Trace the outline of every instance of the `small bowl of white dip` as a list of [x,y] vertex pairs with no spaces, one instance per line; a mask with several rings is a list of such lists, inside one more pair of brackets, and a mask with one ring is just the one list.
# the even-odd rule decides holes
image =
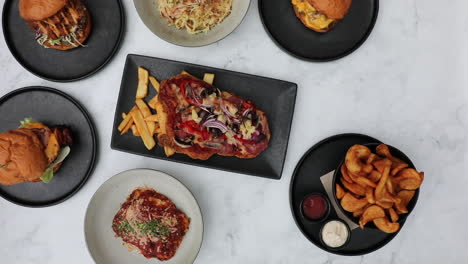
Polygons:
[[335,219],[325,222],[320,231],[320,239],[323,245],[332,250],[337,250],[343,248],[350,240],[351,235],[351,231],[348,225],[344,221]]

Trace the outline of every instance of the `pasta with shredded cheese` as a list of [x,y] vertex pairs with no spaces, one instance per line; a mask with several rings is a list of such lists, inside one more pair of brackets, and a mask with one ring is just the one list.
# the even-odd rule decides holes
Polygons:
[[207,32],[220,23],[231,13],[232,5],[232,0],[158,0],[158,6],[161,16],[167,19],[169,25],[173,25],[179,29],[186,29],[188,33],[194,34]]

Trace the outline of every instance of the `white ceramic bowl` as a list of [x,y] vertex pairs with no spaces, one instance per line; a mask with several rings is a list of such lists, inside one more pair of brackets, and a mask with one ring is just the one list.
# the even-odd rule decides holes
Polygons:
[[205,46],[216,42],[226,37],[240,25],[249,8],[251,0],[233,0],[232,12],[222,23],[217,25],[211,30],[206,33],[194,34],[190,34],[184,29],[178,29],[173,26],[169,26],[166,19],[161,17],[159,11],[157,4],[157,0],[134,0],[135,7],[140,17],[146,26],[156,35],[162,39],[176,45],[190,47]]
[[[197,256],[201,246],[203,237],[203,222],[201,212],[197,202],[189,190],[183,184],[173,177],[161,172],[147,169],[136,169],[134,170],[126,171],[114,176],[105,182],[96,192],[89,203],[85,217],[84,228],[85,239],[87,244],[88,249],[92,257],[97,264],[148,264],[152,263],[177,264],[182,264],[193,263]],[[162,262],[154,258],[148,260],[142,255],[134,251],[130,253],[123,243],[120,237],[118,239],[112,229],[112,222],[121,205],[135,188],[147,186],[166,196],[173,201],[177,208],[184,212],[191,220],[190,227],[174,257],[167,261]]]

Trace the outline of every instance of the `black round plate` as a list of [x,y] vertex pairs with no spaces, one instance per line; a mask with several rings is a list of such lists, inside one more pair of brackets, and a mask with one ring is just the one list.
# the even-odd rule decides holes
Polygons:
[[7,200],[16,204],[29,207],[42,207],[54,205],[64,201],[69,198],[81,188],[89,177],[94,167],[97,153],[97,140],[94,126],[91,119],[84,108],[75,100],[67,94],[51,88],[41,87],[26,87],[9,93],[0,99],[0,131],[3,132],[17,128],[20,122],[27,116],[51,126],[64,125],[71,129],[74,142],[71,148],[71,152],[51,182],[47,184],[42,182],[32,183],[28,182],[10,186],[0,186],[0,195]]
[[[358,228],[352,231],[349,243],[343,247],[337,250],[331,250],[323,245],[320,240],[319,234],[323,223],[312,223],[305,220],[302,216],[300,210],[301,201],[308,193],[319,192],[327,194],[320,180],[320,177],[336,169],[341,162],[349,147],[355,144],[382,143],[378,140],[371,137],[359,134],[343,134],[330,137],[318,143],[309,150],[302,158],[296,167],[291,180],[290,189],[290,204],[292,213],[296,223],[303,234],[313,243],[318,247],[328,252],[340,255],[352,256],[368,254],[384,246],[395,237],[397,233],[389,234],[384,233],[379,230],[371,228],[366,228],[362,230]],[[334,219],[338,218],[337,213],[332,205],[329,219]],[[403,226],[404,220],[399,223]]]
[[4,4],[3,11],[2,21],[5,40],[12,54],[23,67],[38,77],[52,81],[61,82],[65,82],[74,81],[85,78],[95,73],[108,63],[118,49],[122,40],[124,31],[124,11],[120,0],[83,0],[89,11],[91,16],[92,26],[92,30],[88,38],[85,42],[87,48],[79,47],[71,50],[65,51],[44,48],[35,41],[35,33],[28,27],[23,19],[19,15],[17,0],[6,0]]
[[338,59],[348,55],[361,46],[369,36],[376,22],[379,8],[379,0],[363,0],[353,1],[352,5],[348,13],[343,20],[338,23],[335,28],[326,33],[318,33],[304,26],[295,14],[290,0],[259,0],[259,10],[263,25],[270,36],[279,47],[290,54],[301,59],[313,61],[329,61]]

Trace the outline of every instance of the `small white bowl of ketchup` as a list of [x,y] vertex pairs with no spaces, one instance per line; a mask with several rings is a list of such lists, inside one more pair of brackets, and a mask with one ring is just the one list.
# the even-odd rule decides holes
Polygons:
[[300,207],[301,212],[304,218],[309,221],[318,223],[328,218],[330,211],[330,203],[327,197],[320,193],[313,193],[306,196],[302,201]]

